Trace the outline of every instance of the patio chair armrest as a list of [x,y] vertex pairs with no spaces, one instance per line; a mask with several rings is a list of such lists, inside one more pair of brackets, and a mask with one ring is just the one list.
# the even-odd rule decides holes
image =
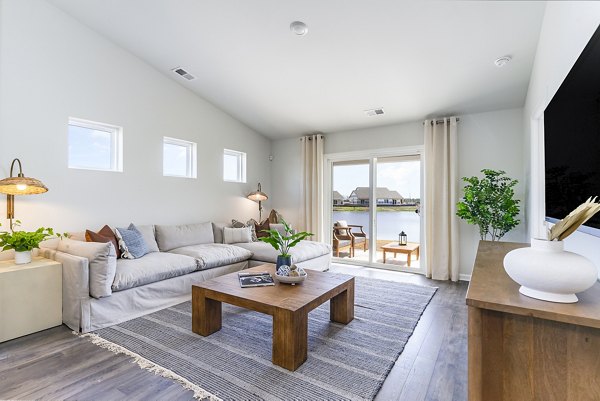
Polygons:
[[352,232],[352,234],[353,236],[366,237],[366,233],[363,230],[363,226],[361,225],[348,225],[349,228],[355,227],[359,229],[361,231],[359,232]]

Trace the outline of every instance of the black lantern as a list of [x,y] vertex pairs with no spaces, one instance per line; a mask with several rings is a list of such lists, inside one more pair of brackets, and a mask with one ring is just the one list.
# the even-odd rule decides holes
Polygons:
[[399,235],[399,244],[400,246],[404,246],[407,245],[407,235],[406,235],[403,230]]

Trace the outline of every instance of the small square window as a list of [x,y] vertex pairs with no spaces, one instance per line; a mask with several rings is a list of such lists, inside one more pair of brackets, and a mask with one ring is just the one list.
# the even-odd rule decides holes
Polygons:
[[196,167],[196,143],[174,138],[164,137],[163,142],[163,175],[166,176],[190,178],[197,178]]
[[122,128],[117,126],[73,118],[69,118],[68,127],[68,168],[121,172],[122,170]]
[[246,183],[246,153],[227,149],[224,149],[223,164],[223,177],[224,181],[233,182]]

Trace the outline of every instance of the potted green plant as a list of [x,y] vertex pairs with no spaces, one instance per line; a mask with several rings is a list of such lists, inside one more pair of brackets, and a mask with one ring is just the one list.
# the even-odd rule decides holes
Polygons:
[[269,234],[264,237],[260,237],[259,240],[271,244],[279,253],[277,258],[276,269],[283,265],[291,266],[292,261],[290,250],[302,240],[313,235],[312,233],[302,232],[295,233],[291,226],[282,219],[282,222],[286,236],[282,236],[279,231],[272,229],[261,231]]
[[39,227],[36,231],[30,232],[17,230],[16,232],[13,227],[19,227],[21,223],[19,220],[16,220],[11,231],[4,231],[0,232],[0,247],[2,251],[14,249],[15,253],[15,264],[25,264],[31,262],[31,251],[34,249],[39,247],[40,242],[53,236],[63,237],[59,234],[55,234],[53,228]]
[[500,240],[506,233],[518,225],[521,221],[516,218],[520,210],[519,205],[520,200],[514,198],[514,186],[519,182],[506,176],[504,171],[497,171],[489,169],[480,170],[485,175],[481,179],[475,176],[468,178],[463,176],[463,181],[468,182],[464,189],[464,197],[457,205],[457,216],[469,223],[478,226],[481,239],[485,240],[489,234],[492,241]]

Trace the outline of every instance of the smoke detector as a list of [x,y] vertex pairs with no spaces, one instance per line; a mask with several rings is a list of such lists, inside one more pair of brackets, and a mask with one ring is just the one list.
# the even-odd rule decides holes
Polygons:
[[383,108],[375,108],[377,109],[372,109],[366,110],[364,111],[367,116],[372,116],[383,115],[384,113],[384,112]]
[[177,67],[177,68],[172,69],[173,72],[182,77],[188,80],[192,80],[195,79],[195,76],[194,76],[182,68],[181,67]]
[[295,34],[300,36],[304,36],[308,32],[308,28],[306,24],[303,22],[299,21],[295,21],[290,24],[290,30]]
[[502,68],[512,60],[512,57],[507,55],[499,58],[494,61],[494,63],[498,68]]

